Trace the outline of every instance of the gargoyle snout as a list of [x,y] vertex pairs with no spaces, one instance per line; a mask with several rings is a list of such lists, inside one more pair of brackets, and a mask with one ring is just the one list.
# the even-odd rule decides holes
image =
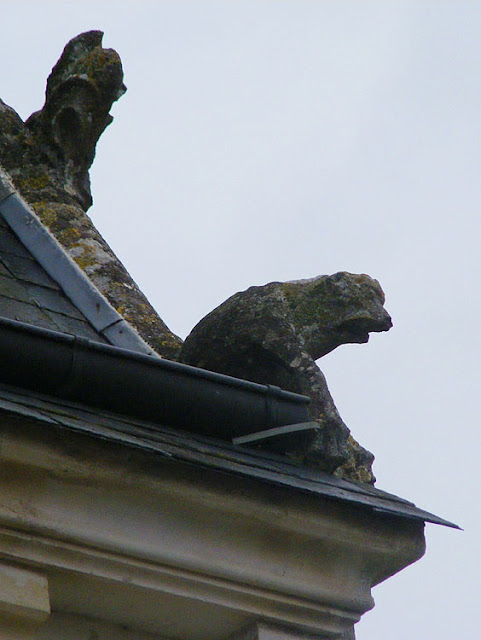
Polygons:
[[379,312],[371,315],[368,315],[366,320],[369,326],[368,331],[373,332],[381,332],[388,331],[393,325],[391,317],[387,311],[383,307]]
[[345,342],[353,342],[360,343],[367,342],[369,338],[369,333],[374,332],[381,332],[388,331],[392,326],[392,321],[390,315],[383,309],[375,313],[362,312],[349,317],[339,324],[338,331]]

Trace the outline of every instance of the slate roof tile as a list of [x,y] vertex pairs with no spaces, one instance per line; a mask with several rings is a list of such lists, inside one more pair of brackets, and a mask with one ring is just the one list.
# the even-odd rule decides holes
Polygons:
[[12,233],[1,216],[0,217],[0,253],[2,256],[6,254],[11,254],[23,257],[28,257],[28,253],[24,246],[20,242]]
[[31,282],[36,284],[41,285],[55,289],[59,289],[55,282],[44,270],[37,262],[29,257],[21,257],[18,255],[9,253],[5,253],[2,257],[2,261],[14,276],[23,281]]
[[46,287],[39,286],[28,282],[25,286],[31,298],[41,307],[50,311],[63,314],[81,321],[85,323],[85,319],[83,316],[78,310],[65,296],[59,295],[59,292]]
[[108,343],[107,341],[100,336],[85,319],[79,320],[70,316],[59,313],[56,313],[47,309],[42,309],[43,313],[57,326],[50,326],[51,329],[89,339],[98,342]]
[[46,314],[36,305],[29,304],[17,299],[14,299],[0,295],[0,316],[36,326],[41,328],[59,331],[60,329],[56,324],[52,322],[52,318]]

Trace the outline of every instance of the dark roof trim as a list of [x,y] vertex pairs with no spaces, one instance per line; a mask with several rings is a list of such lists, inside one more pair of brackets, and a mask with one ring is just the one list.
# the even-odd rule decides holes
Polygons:
[[386,515],[432,523],[460,529],[457,525],[419,508],[410,502],[369,485],[353,483],[315,469],[298,466],[270,452],[252,450],[192,434],[183,433],[160,425],[95,410],[73,403],[62,401],[0,385],[0,410],[46,423],[51,427],[81,433],[93,438],[109,441],[166,459],[175,460],[200,468],[205,468],[232,475],[245,477],[300,492],[309,493]]
[[309,418],[307,397],[273,387],[242,380],[120,348],[6,319],[0,317],[0,382],[52,395],[58,398],[72,400],[119,413],[226,440],[263,429],[306,422]]
[[94,285],[86,275],[70,257],[51,233],[46,229],[33,211],[19,195],[4,171],[0,168],[0,213],[22,243],[45,270],[58,284],[65,294],[100,334],[106,338],[112,345],[137,352],[155,356],[157,355],[122,316],[116,311]]

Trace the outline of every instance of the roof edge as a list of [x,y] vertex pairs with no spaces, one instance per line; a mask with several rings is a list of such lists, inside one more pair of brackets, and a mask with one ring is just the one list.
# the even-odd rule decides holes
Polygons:
[[298,466],[281,456],[263,451],[236,446],[229,442],[184,431],[134,418],[128,418],[118,414],[90,409],[76,402],[61,400],[37,393],[25,395],[25,390],[0,384],[0,412],[5,411],[43,422],[56,429],[78,433],[94,439],[106,441],[193,467],[231,476],[235,476],[342,503],[388,517],[425,522],[460,530],[458,525],[416,506],[411,502],[370,485],[361,485],[330,475],[322,471]]

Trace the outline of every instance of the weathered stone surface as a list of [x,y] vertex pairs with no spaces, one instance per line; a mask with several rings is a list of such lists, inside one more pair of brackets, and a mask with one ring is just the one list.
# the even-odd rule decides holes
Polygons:
[[88,171],[94,159],[96,143],[104,130],[113,119],[109,112],[112,105],[125,91],[121,61],[115,50],[102,48],[102,31],[92,31],[79,35],[67,44],[62,55],[48,78],[45,105],[24,123],[15,111],[0,100],[0,164],[9,172],[17,189],[41,219],[109,301],[159,354],[167,358],[176,359],[182,341],[171,332],[158,315],[85,213],[92,203]]
[[329,276],[322,276],[310,280],[282,283],[276,282],[235,294],[207,316],[194,328],[182,347],[180,360],[188,364],[265,384],[275,384],[284,389],[307,395],[311,398],[311,416],[320,423],[317,432],[299,438],[298,448],[288,454],[304,463],[314,464],[332,472],[340,468],[339,474],[361,481],[373,482],[371,467],[373,456],[354,441],[338,413],[328,389],[325,378],[315,361],[341,344],[368,342],[370,332],[387,331],[391,326],[391,319],[383,307],[384,295],[378,282],[365,275],[356,275],[342,272]]

